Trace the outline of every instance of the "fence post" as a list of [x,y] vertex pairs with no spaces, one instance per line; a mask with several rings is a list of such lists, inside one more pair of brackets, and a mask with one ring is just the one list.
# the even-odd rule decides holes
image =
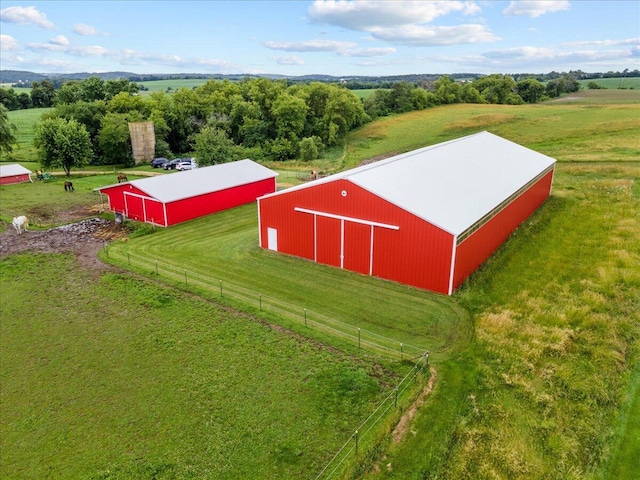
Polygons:
[[304,308],[304,318],[305,328],[307,325],[307,310],[308,309]]
[[400,343],[400,350],[401,356],[401,360],[403,360],[403,343]]
[[187,271],[185,268],[184,272],[185,280],[185,284],[188,284],[187,279]]
[[259,299],[260,311],[262,311],[262,294],[259,294]]
[[356,456],[358,453],[358,430],[356,430],[354,435],[355,439],[355,450]]

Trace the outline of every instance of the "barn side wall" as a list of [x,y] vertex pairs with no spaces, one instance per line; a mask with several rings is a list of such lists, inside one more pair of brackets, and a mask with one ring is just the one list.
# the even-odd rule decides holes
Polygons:
[[19,175],[13,175],[0,177],[0,185],[6,185],[11,184],[22,183],[31,181],[29,174],[21,174]]
[[458,245],[456,250],[453,286],[453,291],[496,250],[522,222],[526,220],[548,197],[550,193],[553,174],[553,169],[544,176],[470,236]]
[[201,216],[211,214],[238,206],[253,202],[260,196],[275,192],[276,186],[275,178],[270,178],[264,180],[206,194],[187,198],[173,202],[167,204],[167,213],[168,225],[172,225],[197,218]]
[[[268,229],[276,229],[278,251],[300,257],[364,274],[378,277],[441,293],[447,293],[453,243],[451,235],[346,180],[342,179],[261,199],[259,205],[261,248],[268,248]],[[373,227],[373,252],[371,252],[371,226],[360,223],[322,216],[296,211],[296,207],[365,221],[397,226],[398,230],[379,226]]]

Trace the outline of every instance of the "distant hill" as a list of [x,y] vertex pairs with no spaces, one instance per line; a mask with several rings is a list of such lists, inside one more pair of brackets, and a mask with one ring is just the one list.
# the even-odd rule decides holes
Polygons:
[[[100,73],[90,72],[50,74],[45,74],[26,71],[8,70],[0,70],[0,83],[6,84],[30,86],[35,81],[49,80],[57,86],[68,80],[82,80],[97,76],[104,80],[121,79],[127,79],[133,82],[139,83],[157,80],[192,79],[241,80],[247,78],[266,78],[274,80],[285,79],[291,82],[308,82],[315,81],[320,82],[349,84],[349,88],[366,88],[366,84],[391,84],[404,81],[416,84],[422,82],[432,82],[446,74],[454,81],[466,81],[485,76],[478,73],[433,73],[386,76],[336,76],[321,74],[315,74],[299,76],[290,76],[274,74],[251,75],[247,74],[214,74],[192,73],[168,74],[138,74],[130,72],[104,72]],[[587,73],[579,70],[566,73],[552,72],[544,74],[521,73],[515,74],[508,74],[516,80],[527,78],[535,78],[541,81],[547,81],[568,74],[579,80],[606,78],[619,78],[640,77],[640,70],[629,71],[628,69],[623,72]]]
[[[60,83],[66,80],[82,80],[92,77],[99,77],[104,80],[115,79],[127,79],[138,83],[146,81],[178,79],[217,79],[240,80],[246,78],[253,78],[286,79],[293,81],[302,81],[307,82],[311,81],[328,82],[391,82],[406,81],[410,82],[427,81],[432,81],[445,74],[420,74],[389,76],[347,76],[339,77],[322,74],[314,74],[299,76],[290,76],[274,74],[253,75],[237,74],[208,74],[192,73],[170,74],[138,74],[130,72],[104,72],[100,73],[90,72],[51,74],[45,74],[26,71],[8,70],[0,70],[0,83],[7,84],[18,84],[22,83],[28,86],[35,81],[49,80],[56,83]],[[452,79],[461,78],[475,78],[483,75],[475,73],[465,73],[463,74],[448,74]]]

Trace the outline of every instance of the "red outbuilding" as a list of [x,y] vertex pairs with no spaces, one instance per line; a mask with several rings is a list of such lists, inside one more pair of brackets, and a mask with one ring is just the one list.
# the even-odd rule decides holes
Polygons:
[[18,183],[29,182],[33,181],[31,177],[32,172],[26,168],[18,164],[0,165],[0,185],[13,184]]
[[161,226],[168,226],[172,225],[255,201],[257,197],[270,193],[275,192],[277,173],[248,159],[238,161],[129,181],[95,189],[108,197],[109,209],[115,213],[139,221]]
[[261,247],[372,276],[378,277],[449,295],[503,243],[515,229],[541,205],[550,194],[555,164],[554,159],[487,132],[481,133],[423,148],[264,196],[258,199],[259,239]]

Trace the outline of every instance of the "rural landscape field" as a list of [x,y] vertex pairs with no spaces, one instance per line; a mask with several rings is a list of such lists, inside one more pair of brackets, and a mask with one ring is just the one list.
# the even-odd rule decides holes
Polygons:
[[[558,160],[551,196],[453,296],[444,296],[262,250],[258,246],[258,212],[254,203],[164,229],[128,223],[89,245],[95,261],[69,237],[58,243],[20,251],[20,244],[65,224],[97,216],[114,222],[94,188],[117,182],[113,171],[74,171],[75,193],[64,192],[62,176],[43,182],[0,186],[0,256],[2,319],[0,329],[1,478],[180,479],[184,478],[535,479],[637,479],[640,452],[640,94],[637,90],[584,90],[567,97],[532,105],[446,105],[380,119],[351,132],[344,148],[308,165],[283,162],[278,166],[280,187],[301,182],[299,174],[317,166],[338,170],[485,130]],[[36,170],[31,128],[37,120],[36,111],[10,112],[9,120],[18,126],[17,158],[26,167]],[[21,213],[32,217],[31,231],[17,236],[9,221]],[[125,170],[131,179],[152,170],[146,167]]]

